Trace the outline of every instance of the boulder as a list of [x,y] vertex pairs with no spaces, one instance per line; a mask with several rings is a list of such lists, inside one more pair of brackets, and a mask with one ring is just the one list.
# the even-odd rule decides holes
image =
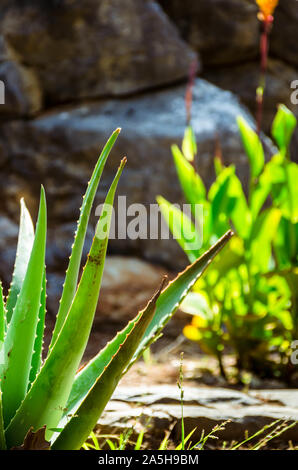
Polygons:
[[178,27],[182,37],[197,51],[201,54],[202,60],[204,67],[212,65],[232,64],[242,62],[246,60],[256,58],[259,50],[259,23],[257,19],[257,13],[258,9],[254,0],[202,0],[198,1],[188,0],[180,1],[182,0],[159,0],[159,2],[169,16]]
[[42,109],[43,101],[41,87],[35,74],[31,69],[12,60],[7,60],[0,63],[0,79],[4,84],[5,89],[4,94],[4,103],[0,105],[0,116],[11,117],[21,117],[34,115]]
[[[56,109],[29,121],[15,120],[3,125],[0,131],[0,147],[5,147],[7,162],[0,176],[1,197],[7,210],[13,215],[18,213],[19,195],[24,194],[34,215],[37,211],[39,187],[42,182],[47,191],[49,226],[77,221],[81,199],[100,150],[111,132],[119,126],[123,128],[106,166],[96,203],[101,202],[122,156],[127,154],[128,162],[120,181],[118,195],[126,197],[126,205],[140,203],[149,209],[159,193],[175,203],[183,201],[170,149],[171,144],[176,143],[180,145],[185,127],[184,85],[120,100],[115,99]],[[198,78],[194,89],[193,112],[193,126],[197,137],[199,157],[198,163],[201,175],[208,186],[214,180],[213,159],[217,138],[221,144],[223,156],[226,163],[236,162],[238,174],[245,181],[247,177],[247,162],[240,139],[236,122],[237,115],[242,114],[253,124],[251,116],[232,93],[222,90]],[[153,261],[165,263],[174,268],[186,266],[186,258],[174,240],[150,239],[116,239],[110,241],[110,249],[121,254],[135,253]],[[94,227],[96,220],[94,211],[91,221]]]
[[275,17],[274,25],[271,36],[271,43],[270,47],[273,54],[294,66],[298,67],[298,47],[297,38],[298,16],[298,1],[284,0],[279,2]]
[[8,45],[15,59],[30,68],[42,85],[46,105],[90,98],[134,93],[146,89],[172,83],[187,77],[189,66],[196,56],[187,44],[180,38],[178,33],[161,9],[153,0],[127,0],[123,3],[116,0],[74,0],[52,0],[40,3],[34,0],[24,2],[14,1],[1,3],[0,12],[0,28],[2,36],[1,41]]
[[1,235],[0,242],[0,256],[1,260],[0,267],[0,279],[3,284],[4,288],[4,292],[6,295],[10,281],[11,281],[14,264],[16,253],[17,242],[18,232],[18,226],[10,219],[4,214],[0,214],[0,231]]
[[[291,87],[292,82],[297,79],[297,70],[293,67],[285,63],[280,60],[272,58],[268,60],[268,66],[266,76],[266,84],[264,96],[264,107],[262,129],[270,136],[272,123],[279,103],[285,104],[298,118],[298,108],[297,104],[293,103],[291,97],[293,89]],[[237,95],[245,105],[249,108],[254,116],[256,112],[256,89],[259,83],[260,67],[258,60],[243,64],[235,65],[232,69],[229,66],[221,67],[219,73],[218,69],[210,69],[205,71],[203,75],[205,79],[222,88],[231,91]],[[295,140],[298,139],[298,127],[295,132],[292,148],[292,158],[298,162],[298,149]]]

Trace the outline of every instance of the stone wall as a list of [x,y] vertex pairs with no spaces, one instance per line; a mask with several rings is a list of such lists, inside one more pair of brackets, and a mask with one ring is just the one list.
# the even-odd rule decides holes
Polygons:
[[[183,39],[189,43],[200,55],[202,60],[202,76],[219,87],[229,90],[238,95],[251,112],[255,114],[255,91],[258,85],[260,68],[259,61],[260,22],[257,18],[258,9],[255,0],[202,0],[194,2],[193,0],[159,0],[159,2],[172,20],[177,26]],[[298,20],[298,2],[291,0],[280,0],[276,10],[274,24],[271,32],[269,53],[270,57],[267,74],[267,81],[265,93],[263,129],[269,134],[277,104],[284,103],[298,116],[298,105],[291,102],[291,83],[298,79],[298,44],[297,40]],[[298,159],[298,129],[292,151],[296,160]]]
[[[180,143],[185,127],[185,87],[191,64],[197,59],[199,77],[195,82],[193,109],[193,124],[198,138],[200,171],[209,185],[213,178],[213,159],[216,137],[221,143],[225,162],[235,162],[241,177],[245,180],[247,167],[235,120],[240,113],[253,120],[235,94],[253,111],[258,71],[259,26],[254,2],[247,0],[156,1],[152,0],[46,0],[2,0],[0,7],[0,78],[5,84],[5,105],[0,105],[0,173],[1,275],[7,285],[10,278],[16,239],[20,197],[24,196],[31,211],[36,216],[40,183],[44,183],[47,193],[49,225],[48,271],[53,275],[64,269],[83,193],[100,150],[112,131],[119,126],[123,129],[107,165],[96,202],[101,202],[121,157],[127,155],[128,163],[121,180],[118,194],[127,196],[127,203],[154,203],[156,194],[161,194],[174,202],[182,200],[170,151],[171,143]],[[297,77],[297,44],[294,32],[297,25],[298,3],[291,0],[281,0],[273,32],[265,117],[267,128],[277,101],[289,102],[289,81]],[[174,241],[123,240],[110,242],[111,253],[133,254],[176,268],[187,264],[184,255]]]

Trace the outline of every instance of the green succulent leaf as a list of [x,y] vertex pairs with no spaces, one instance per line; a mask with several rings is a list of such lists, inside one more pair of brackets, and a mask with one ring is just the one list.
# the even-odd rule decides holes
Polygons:
[[[136,352],[130,364],[130,365],[138,359],[149,345],[156,340],[159,336],[163,327],[170,319],[183,300],[196,282],[216,255],[225,245],[232,236],[231,230],[223,236],[210,250],[197,260],[188,268],[177,276],[161,293],[157,302],[156,314],[148,327]],[[65,409],[64,416],[70,413],[73,413],[77,406],[86,395],[97,379],[102,373],[104,369],[108,364],[113,356],[117,351],[120,345],[131,331],[134,323],[129,323],[125,329],[123,330],[81,370],[77,374]]]
[[[6,314],[4,299],[3,294],[3,289],[1,281],[0,283],[0,355],[3,346],[5,334],[5,330]],[[1,355],[0,357],[0,363],[1,361]]]
[[20,224],[17,248],[14,271],[6,304],[7,316],[7,323],[10,322],[15,305],[24,280],[34,240],[34,229],[31,217],[23,198],[20,201],[21,210],[20,217]]
[[47,438],[50,438],[52,433],[51,429],[57,427],[61,417],[71,389],[75,374],[80,362],[89,337],[98,299],[105,259],[112,214],[114,197],[118,182],[126,161],[123,159],[107,195],[101,215],[97,225],[94,239],[74,298],[62,328],[38,375],[12,421],[6,430],[6,438],[9,445],[21,444],[26,433],[31,426],[36,430],[47,424]]
[[7,425],[15,413],[25,396],[27,391],[37,324],[39,311],[45,258],[46,230],[46,204],[43,186],[41,191],[39,211],[35,237],[26,273],[20,292],[18,296],[13,315],[9,324],[4,344],[4,363],[1,368],[4,422]]
[[123,370],[127,367],[138,346],[139,339],[144,333],[154,315],[156,308],[156,302],[160,294],[162,286],[148,304],[146,308],[137,316],[133,322],[131,330],[126,336],[123,342],[119,346],[117,352],[113,355],[101,374],[96,380],[94,384],[76,411],[57,438],[52,447],[54,449],[79,449],[88,437],[114,391],[122,375]]
[[107,142],[98,160],[88,185],[87,191],[83,198],[83,203],[81,209],[74,241],[68,267],[66,274],[65,281],[55,326],[51,342],[50,348],[52,347],[61,329],[67,315],[75,294],[76,290],[84,242],[89,219],[92,206],[97,189],[106,161],[113,146],[121,130],[120,128],[115,130]]
[[135,353],[130,365],[138,359],[146,348],[151,344],[153,340],[159,336],[163,328],[170,319],[174,313],[196,282],[200,278],[214,258],[223,248],[233,235],[233,231],[229,230],[207,251],[202,256],[189,266],[172,281],[169,284],[162,292],[157,301],[156,308],[156,313],[153,319],[147,329]]
[[35,380],[36,376],[40,369],[42,360],[42,353],[44,330],[45,326],[46,304],[46,274],[44,269],[43,279],[42,283],[42,287],[38,320],[36,332],[36,336],[34,344],[34,351],[32,357],[31,367],[29,379],[29,388],[33,381]]
[[247,155],[249,159],[251,170],[251,176],[254,178],[259,176],[264,166],[265,160],[263,148],[262,143],[257,134],[252,129],[247,122],[241,115],[237,119],[238,124],[243,144]]
[[[3,415],[2,396],[2,392],[0,387],[0,450],[6,450],[6,444],[4,426]],[[0,357],[1,359],[1,355],[0,353]]]

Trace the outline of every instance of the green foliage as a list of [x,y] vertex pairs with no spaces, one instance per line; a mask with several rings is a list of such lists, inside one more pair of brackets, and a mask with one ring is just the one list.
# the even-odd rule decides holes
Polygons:
[[[225,166],[219,157],[214,158],[216,178],[208,191],[195,169],[199,166],[195,156],[193,166],[176,145],[172,147],[175,166],[185,198],[192,206],[192,217],[186,220],[185,229],[177,241],[191,260],[204,251],[230,227],[237,233],[213,263],[206,276],[196,284],[194,290],[183,302],[181,308],[193,316],[191,324],[185,327],[184,332],[188,338],[198,343],[203,351],[218,358],[222,375],[226,375],[222,363],[222,352],[227,345],[236,352],[239,367],[259,372],[273,352],[279,352],[279,363],[273,372],[277,375],[285,372],[289,359],[291,341],[298,336],[298,300],[297,293],[298,267],[298,202],[297,195],[298,165],[289,159],[289,145],[296,123],[295,116],[284,106],[280,106],[272,127],[272,132],[280,151],[266,163],[262,143],[258,136],[242,117],[238,118],[239,129],[250,167],[250,177],[247,197],[233,165]],[[177,236],[177,226],[187,217],[160,195],[157,199],[163,214],[172,232]],[[195,204],[203,206],[204,224],[197,222]],[[195,249],[189,249],[189,233],[197,241]],[[192,233],[195,226],[198,232]]]
[[[68,267],[55,326],[47,356],[42,361],[42,354],[46,309],[46,283],[45,260],[46,238],[46,202],[44,188],[41,189],[40,203],[35,235],[31,218],[23,200],[21,200],[21,211],[20,228],[15,267],[8,296],[5,302],[0,284],[0,449],[9,449],[22,445],[26,436],[26,447],[33,440],[42,444],[46,438],[54,449],[79,449],[92,430],[110,398],[121,377],[143,353],[149,345],[159,337],[163,328],[194,284],[231,236],[229,232],[166,287],[164,282],[145,308],[81,370],[78,370],[89,337],[98,300],[107,248],[115,192],[126,161],[123,159],[107,194],[84,269],[79,280],[83,245],[93,202],[105,163],[120,131],[118,128],[109,139],[98,160],[84,197]],[[32,440],[32,433],[38,433],[36,438]]]

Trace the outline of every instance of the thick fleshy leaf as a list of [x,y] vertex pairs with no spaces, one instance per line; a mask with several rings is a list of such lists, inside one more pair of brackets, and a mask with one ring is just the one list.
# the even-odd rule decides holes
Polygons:
[[[192,221],[190,217],[183,212],[177,207],[169,202],[161,196],[157,196],[157,200],[161,212],[174,237],[192,262],[199,256],[199,252],[202,245],[202,241],[203,237],[199,233],[198,229]],[[199,223],[199,216],[197,220]]]
[[15,264],[12,279],[6,304],[7,316],[7,323],[10,322],[15,305],[24,280],[34,240],[34,229],[31,217],[23,198],[22,198],[20,202],[21,209],[18,241]]
[[249,125],[243,117],[239,116],[237,119],[238,124],[243,144],[247,155],[249,159],[251,170],[251,177],[258,177],[260,174],[264,166],[265,160],[263,148],[261,141],[258,136]]
[[35,237],[24,281],[23,282],[7,332],[4,343],[4,363],[1,371],[2,383],[4,423],[7,425],[24,398],[26,394],[28,385],[39,310],[42,286],[42,282],[45,260],[46,230],[46,203],[44,190],[42,186],[41,193],[39,211]]
[[83,200],[74,241],[68,267],[66,274],[65,281],[55,326],[51,342],[50,348],[52,347],[62,327],[74,297],[76,290],[84,242],[92,205],[105,164],[111,150],[121,130],[120,128],[114,131],[105,146],[98,160],[88,185],[86,193]]
[[1,362],[1,352],[4,341],[5,334],[5,330],[6,314],[4,300],[3,293],[3,289],[1,281],[0,283],[0,364]]
[[2,395],[1,386],[0,389],[0,450],[6,450],[6,444],[4,428],[3,414],[2,401]]
[[214,245],[197,260],[189,266],[172,281],[169,284],[163,291],[157,301],[156,309],[156,313],[153,319],[147,329],[130,364],[131,365],[143,352],[161,332],[166,323],[167,323],[191,289],[207,268],[214,258],[226,244],[233,235],[233,231],[228,231],[225,235],[218,240]]
[[272,129],[272,135],[277,143],[280,150],[285,154],[290,144],[293,133],[297,124],[297,120],[294,114],[284,105],[278,105],[278,111],[273,122]]
[[40,369],[42,360],[42,353],[44,330],[45,326],[46,304],[46,274],[44,270],[41,295],[39,312],[38,321],[36,332],[36,336],[34,344],[34,350],[32,358],[30,374],[29,379],[29,388],[33,381],[35,380],[36,376]]
[[[131,366],[149,345],[156,340],[165,324],[167,323],[200,276],[201,276],[216,255],[225,245],[232,236],[232,232],[229,231],[206,253],[180,274],[163,290],[157,302],[157,307],[155,316],[148,327],[136,352],[130,364]],[[72,413],[79,403],[86,395],[118,349],[120,344],[124,341],[125,337],[129,334],[132,328],[132,323],[129,323],[126,328],[122,331],[80,371],[76,376],[65,411],[65,415]]]
[[[5,309],[4,304],[2,284],[0,282],[0,366],[2,362],[3,364],[4,359],[3,350],[5,330]],[[0,450],[5,450],[6,446],[4,430],[3,414],[2,407],[2,400],[1,381],[0,384]]]
[[153,317],[156,309],[156,303],[161,291],[162,286],[141,314],[137,315],[130,332],[125,338],[115,354],[111,357],[109,362],[102,373],[97,379],[85,398],[57,438],[52,447],[54,449],[62,450],[79,449],[88,437],[113,393],[121,377],[123,371],[128,365],[133,355],[137,348],[139,341]]
[[37,377],[11,423],[6,430],[6,437],[8,445],[21,445],[25,436],[31,425],[35,431],[45,425],[47,426],[47,438],[49,439],[52,433],[51,429],[56,427],[60,420],[71,389],[72,384],[88,340],[95,312],[98,299],[105,259],[113,207],[114,196],[126,159],[123,159],[113,182],[107,195],[101,215],[97,225],[95,236],[73,302],[60,332]]
[[86,395],[94,384],[96,379],[100,376],[118,350],[120,346],[131,331],[136,321],[135,318],[133,321],[129,322],[127,326],[121,331],[94,357],[77,373],[72,387],[70,395],[64,410],[64,417],[75,412],[74,410]]

